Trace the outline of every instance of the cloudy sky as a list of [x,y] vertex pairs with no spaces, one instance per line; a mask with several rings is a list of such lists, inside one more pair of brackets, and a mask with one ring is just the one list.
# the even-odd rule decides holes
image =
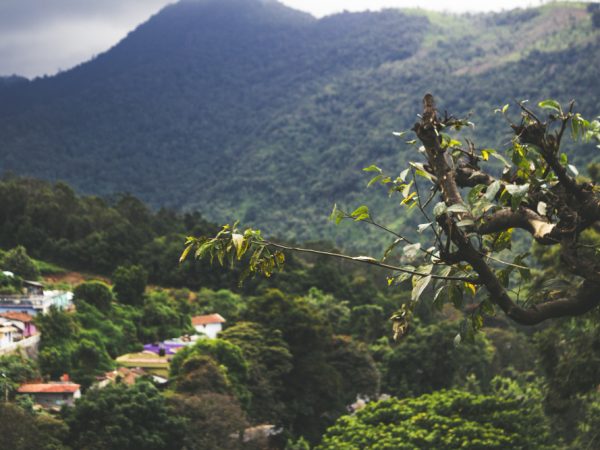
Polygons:
[[[0,75],[17,74],[32,77],[55,73],[87,60],[113,46],[134,28],[174,0],[0,0]],[[279,0],[292,7],[309,12],[318,17],[344,10],[359,11],[368,9],[375,10],[384,7],[423,7],[454,12],[499,10],[540,4],[540,0],[429,0],[425,1],[409,0]]]

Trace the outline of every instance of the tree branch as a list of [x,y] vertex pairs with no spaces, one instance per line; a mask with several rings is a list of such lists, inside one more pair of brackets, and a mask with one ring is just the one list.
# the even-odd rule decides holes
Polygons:
[[258,241],[254,240],[252,244],[274,247],[284,250],[321,255],[331,257],[367,264],[386,269],[423,277],[429,276],[433,279],[438,279],[454,281],[462,281],[474,284],[478,284],[478,279],[471,277],[445,276],[425,273],[406,269],[402,267],[395,266],[381,262],[373,258],[360,256],[354,257],[348,255],[305,248],[289,246],[264,240]]
[[[599,304],[600,298],[597,294],[600,284],[586,279],[572,298],[551,301],[524,308],[514,302],[496,275],[477,250],[450,217],[445,228],[446,232],[458,249],[458,255],[472,266],[474,271],[479,275],[479,280],[486,288],[493,302],[499,306],[510,318],[521,324],[532,325],[554,317],[583,314]],[[453,171],[444,157],[444,150],[440,147],[439,131],[443,125],[438,118],[429,114],[427,119],[415,124],[413,129],[425,147],[427,158],[440,186],[444,202],[449,206],[463,203],[457,182],[457,172]],[[509,209],[503,209],[491,216],[482,227],[487,232],[501,231],[516,226],[528,230],[539,239],[545,239],[556,227],[531,210],[521,208],[514,212]],[[534,121],[529,125],[515,128],[522,140],[539,146],[545,138],[546,128],[533,113],[524,108]],[[568,175],[556,159],[549,156],[548,163],[551,168],[556,161],[559,181],[564,178],[565,188],[581,199],[581,189]],[[469,182],[470,176],[460,180]],[[467,172],[463,168],[463,176]]]
[[477,228],[477,232],[483,235],[506,231],[511,228],[519,228],[527,231],[535,238],[538,243],[546,245],[553,245],[560,242],[559,238],[561,234],[559,229],[556,225],[551,223],[544,217],[527,208],[521,206],[515,211],[509,208],[503,208],[488,216],[484,217],[482,225]]

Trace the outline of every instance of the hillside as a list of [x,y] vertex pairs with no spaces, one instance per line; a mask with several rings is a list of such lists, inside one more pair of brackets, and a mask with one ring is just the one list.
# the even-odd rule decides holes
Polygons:
[[274,2],[254,0],[187,0],[165,8],[112,49],[91,61],[56,76],[16,83],[0,82],[0,170],[67,181],[83,192],[102,194],[127,191],[156,206],[202,210],[208,219],[220,222],[238,218],[288,238],[302,239],[334,236],[347,242],[356,231],[323,226],[333,202],[356,206],[357,198],[367,198],[360,169],[374,162],[400,172],[413,150],[391,135],[391,131],[411,128],[423,94],[432,90],[442,107],[455,114],[473,113],[476,136],[484,147],[506,144],[505,121],[492,113],[494,108],[517,99],[577,99],[579,110],[587,116],[598,114],[600,52],[599,25],[584,4],[552,4],[539,8],[495,14],[455,16],[419,11],[388,10],[378,13],[343,13],[318,20]]

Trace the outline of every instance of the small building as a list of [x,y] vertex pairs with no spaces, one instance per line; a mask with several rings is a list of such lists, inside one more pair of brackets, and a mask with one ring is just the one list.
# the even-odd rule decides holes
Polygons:
[[44,294],[43,284],[39,282],[28,280],[23,280],[23,287],[25,288],[27,295],[34,296],[40,296]]
[[8,323],[15,327],[19,329],[21,333],[23,338],[27,338],[36,334],[37,334],[37,330],[33,321],[33,316],[25,312],[18,312],[10,311],[8,312],[0,313],[0,324]]
[[130,368],[139,368],[150,374],[165,378],[168,378],[169,374],[169,367],[171,356],[160,356],[153,352],[145,351],[137,353],[133,353],[122,355],[116,358],[116,361],[119,366]]
[[0,324],[0,348],[5,347],[11,345],[14,341],[18,332],[17,328],[9,324]]
[[28,383],[21,385],[16,392],[21,395],[30,395],[33,399],[34,403],[46,409],[59,409],[64,405],[73,406],[75,401],[81,396],[80,385],[67,381],[61,382],[37,383]]
[[107,372],[102,376],[97,377],[97,382],[94,387],[103,388],[112,383],[122,383],[128,385],[134,385],[137,380],[142,377],[146,377],[158,385],[164,385],[168,382],[168,378],[150,374],[143,369],[139,368],[134,368],[120,367],[113,371]]
[[203,334],[212,339],[216,338],[218,333],[222,330],[222,324],[227,321],[219,314],[214,313],[216,314],[204,315],[192,317],[192,324],[198,333]]
[[72,292],[62,291],[44,291],[40,294],[39,286],[32,285],[30,290],[31,294],[23,295],[0,295],[0,313],[11,312],[22,312],[34,316],[45,313],[53,306],[60,309],[68,309],[71,305],[73,296]]

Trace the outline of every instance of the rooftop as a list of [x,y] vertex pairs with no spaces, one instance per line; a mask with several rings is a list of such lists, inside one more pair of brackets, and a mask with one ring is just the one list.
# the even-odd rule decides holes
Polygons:
[[18,388],[18,392],[23,394],[44,393],[75,393],[80,389],[80,385],[78,384],[67,382],[68,383],[56,382],[54,383],[39,383],[23,384]]
[[28,322],[32,322],[33,320],[33,316],[25,312],[7,312],[3,313],[0,313],[0,317],[6,318],[6,319],[18,321],[26,323]]
[[192,325],[196,326],[201,325],[223,323],[227,321],[219,314],[211,314],[209,315],[204,315],[192,317]]

